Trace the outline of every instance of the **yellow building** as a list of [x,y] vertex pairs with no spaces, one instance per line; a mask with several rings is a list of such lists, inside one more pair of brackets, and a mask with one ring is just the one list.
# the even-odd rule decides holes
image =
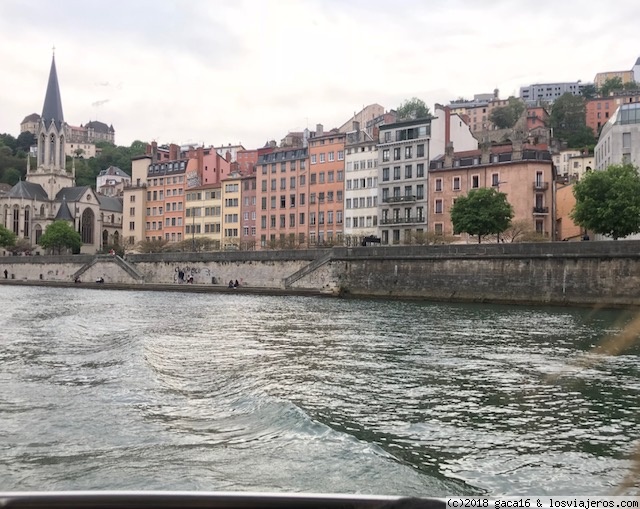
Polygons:
[[241,218],[242,206],[242,174],[235,172],[222,181],[222,249],[235,250],[240,249]]
[[597,73],[594,79],[594,84],[599,88],[604,84],[606,80],[616,78],[620,78],[623,84],[629,83],[634,81],[634,73],[633,69],[628,71],[617,71],[603,72]]
[[222,242],[222,199],[221,184],[210,184],[190,189],[186,194],[186,209],[185,240],[191,239],[194,244],[199,243],[202,245],[204,240],[212,241],[209,246],[203,246],[205,250],[217,250],[221,248]]
[[131,247],[140,242],[146,240],[150,240],[146,235],[145,221],[146,217],[146,194],[147,170],[151,160],[150,156],[144,156],[132,157],[132,176],[131,183],[124,188],[123,193],[123,222],[122,233],[124,245]]

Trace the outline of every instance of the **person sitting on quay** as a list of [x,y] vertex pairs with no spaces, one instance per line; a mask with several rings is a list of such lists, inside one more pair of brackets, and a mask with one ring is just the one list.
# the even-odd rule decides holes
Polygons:
[[238,288],[240,285],[237,279],[236,279],[233,286],[235,287],[233,288]]
[[234,288],[234,284],[233,280],[230,280],[228,286],[228,288]]

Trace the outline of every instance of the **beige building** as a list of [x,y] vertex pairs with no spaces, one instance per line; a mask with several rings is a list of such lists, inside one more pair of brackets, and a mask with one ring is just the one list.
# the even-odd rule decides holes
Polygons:
[[186,215],[185,236],[186,240],[193,239],[210,239],[213,243],[212,248],[218,250],[222,244],[222,190],[220,182],[215,184],[209,184],[195,188],[189,189],[186,194]]
[[[431,162],[429,169],[429,231],[447,236],[455,235],[450,212],[456,199],[474,189],[492,187],[507,195],[507,199],[514,209],[513,221],[524,221],[531,229],[551,239],[555,238],[553,231],[553,165],[550,153],[535,146],[515,142],[512,144],[489,146],[480,149],[454,153],[451,149],[444,155]],[[475,243],[479,239],[465,234],[456,235],[458,241]]]
[[132,158],[132,177],[128,185],[126,185],[123,191],[123,237],[125,245],[131,247],[142,241],[146,240],[145,222],[146,214],[147,170],[151,161],[151,156],[143,155]]
[[228,250],[233,250],[240,249],[240,245],[242,201],[243,182],[242,177],[239,173],[233,173],[221,182],[222,186],[222,248]]

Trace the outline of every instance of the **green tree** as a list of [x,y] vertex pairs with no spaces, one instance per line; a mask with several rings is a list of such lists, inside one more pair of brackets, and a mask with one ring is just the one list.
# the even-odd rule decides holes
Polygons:
[[13,185],[17,184],[21,177],[21,173],[14,168],[9,167],[5,169],[2,173],[2,177],[0,177],[0,182],[8,184]]
[[595,84],[587,84],[582,87],[581,91],[581,95],[586,99],[584,100],[589,100],[597,97],[599,91],[598,90]]
[[62,220],[58,220],[49,225],[46,229],[40,240],[40,244],[43,248],[55,250],[60,254],[63,248],[72,250],[73,251],[78,251],[82,244],[80,234],[68,223]]
[[640,84],[637,82],[635,81],[631,81],[624,84],[623,87],[624,90],[639,90],[640,88]]
[[2,225],[0,225],[0,247],[9,247],[15,245],[17,237],[13,232]]
[[513,209],[506,199],[506,195],[492,188],[472,189],[467,195],[457,199],[451,209],[451,217],[455,233],[463,232],[478,236],[478,243],[480,243],[483,236],[491,234],[499,234],[504,231],[510,226],[513,215]]
[[396,110],[397,115],[399,120],[403,120],[423,118],[430,118],[431,114],[429,108],[424,101],[414,96],[412,99],[404,101]]
[[609,96],[611,92],[622,90],[624,87],[621,77],[614,77],[612,78],[607,78],[601,86],[599,90],[602,97]]
[[572,134],[579,133],[586,125],[586,109],[584,97],[579,96],[575,96],[570,93],[566,93],[554,101],[550,116],[550,125],[554,130],[554,137],[562,140],[567,141]]
[[640,232],[640,178],[637,167],[627,164],[612,165],[603,171],[594,171],[589,173],[574,185],[573,192],[576,199],[576,205],[570,215],[574,222],[586,229],[601,234],[610,236],[615,240]]
[[523,101],[514,97],[508,97],[508,105],[494,109],[489,116],[489,120],[500,129],[505,129],[514,127],[514,126],[522,114],[525,109],[525,105]]
[[16,140],[16,152],[21,151],[28,155],[30,147],[36,144],[36,139],[33,133],[29,132],[30,131],[25,131],[20,134]]
[[16,144],[17,142],[15,137],[10,134],[6,133],[2,133],[1,135],[0,133],[0,146],[4,145],[4,146],[8,147],[11,151],[11,154],[15,155],[16,149]]

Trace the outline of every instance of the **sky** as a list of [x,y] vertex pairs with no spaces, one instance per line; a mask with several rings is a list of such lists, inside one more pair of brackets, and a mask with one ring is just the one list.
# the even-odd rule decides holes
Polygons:
[[28,113],[41,113],[54,48],[65,119],[71,126],[98,120],[114,126],[117,145],[129,145],[136,139],[148,142],[215,145],[242,144],[246,149],[262,147],[270,138],[279,141],[289,132],[323,124],[325,130],[340,126],[364,106],[375,102],[391,110],[413,96],[423,99],[429,107],[499,89],[501,98],[519,94],[519,87],[535,83],[573,81],[591,82],[598,71],[630,70],[640,55],[638,27],[640,4],[637,0],[612,0],[607,3],[590,0],[538,0],[530,3],[511,0],[226,0],[157,1],[0,0],[0,133],[19,134],[19,124]]

